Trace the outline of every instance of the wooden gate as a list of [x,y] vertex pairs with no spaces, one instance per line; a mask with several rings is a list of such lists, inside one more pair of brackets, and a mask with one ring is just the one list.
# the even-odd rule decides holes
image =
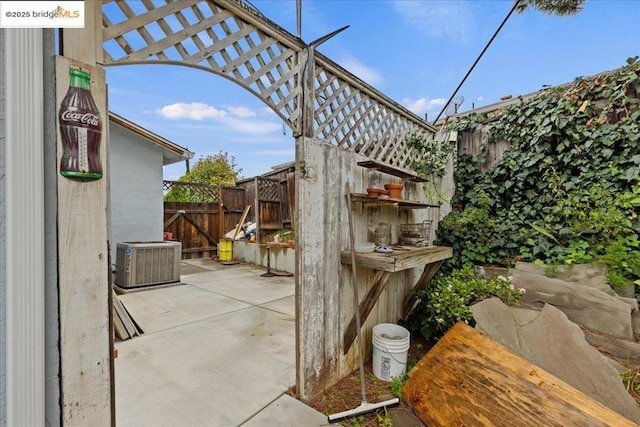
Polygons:
[[[240,188],[211,187],[217,190],[217,202],[211,203],[177,202],[164,202],[164,233],[171,233],[171,239],[182,243],[182,259],[205,257],[212,257],[217,255],[217,245],[220,239],[224,238],[225,233],[235,228],[241,218],[245,205],[245,190]],[[167,188],[167,181],[164,186]]]

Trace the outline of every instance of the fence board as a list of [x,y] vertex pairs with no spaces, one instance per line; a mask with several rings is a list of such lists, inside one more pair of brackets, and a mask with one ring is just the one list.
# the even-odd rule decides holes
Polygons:
[[210,256],[216,255],[217,251],[216,243],[224,237],[224,233],[235,228],[241,218],[245,205],[246,189],[238,188],[221,188],[219,192],[219,203],[164,202],[164,231],[172,233],[172,239],[182,242],[182,254],[183,258]]

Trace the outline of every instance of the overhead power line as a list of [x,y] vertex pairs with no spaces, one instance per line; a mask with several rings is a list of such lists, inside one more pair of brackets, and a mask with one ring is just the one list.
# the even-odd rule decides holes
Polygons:
[[516,0],[513,6],[502,22],[484,48],[473,64],[468,71],[451,96],[448,100],[444,105],[442,109],[434,121],[436,123],[453,99],[466,80],[482,57],[486,51],[503,27],[507,21],[516,9],[519,4],[522,0]]

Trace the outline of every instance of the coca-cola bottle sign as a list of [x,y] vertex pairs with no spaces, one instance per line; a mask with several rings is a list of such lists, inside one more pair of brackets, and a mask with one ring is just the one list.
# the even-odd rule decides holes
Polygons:
[[70,84],[67,92],[61,103],[58,117],[63,145],[63,153],[60,165],[60,174],[68,178],[79,181],[91,181],[100,179],[103,175],[100,157],[100,146],[102,130],[102,121],[90,90],[90,73],[77,68],[69,68]]

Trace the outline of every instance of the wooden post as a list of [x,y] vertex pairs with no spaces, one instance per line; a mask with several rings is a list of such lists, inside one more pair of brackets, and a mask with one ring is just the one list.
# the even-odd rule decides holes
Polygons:
[[[85,29],[64,29],[62,36],[62,57],[56,58],[56,101],[57,109],[69,86],[69,66],[80,66],[91,73],[91,91],[102,122],[102,132],[100,149],[103,171],[103,178],[90,182],[73,181],[57,174],[58,208],[58,267],[59,287],[62,425],[114,425],[115,421],[112,411],[113,383],[110,367],[113,351],[110,341],[111,329],[109,319],[111,291],[109,287],[108,242],[108,218],[109,209],[107,196],[109,175],[107,154],[108,134],[108,112],[105,76],[101,63],[103,58],[102,37],[102,2],[85,2]],[[59,166],[63,148],[61,136],[58,128],[57,145]]]
[[218,238],[223,239],[225,234],[224,225],[225,224],[224,217],[224,192],[222,187],[218,187],[218,217],[219,221],[218,230]]
[[[259,185],[260,181],[258,177],[254,178],[255,188],[255,210],[254,215],[255,213],[256,231],[256,243],[258,244],[260,243],[261,231],[260,233],[261,222],[260,213],[261,215],[260,202],[259,192],[260,190]],[[259,257],[260,255],[259,251],[258,253]]]

